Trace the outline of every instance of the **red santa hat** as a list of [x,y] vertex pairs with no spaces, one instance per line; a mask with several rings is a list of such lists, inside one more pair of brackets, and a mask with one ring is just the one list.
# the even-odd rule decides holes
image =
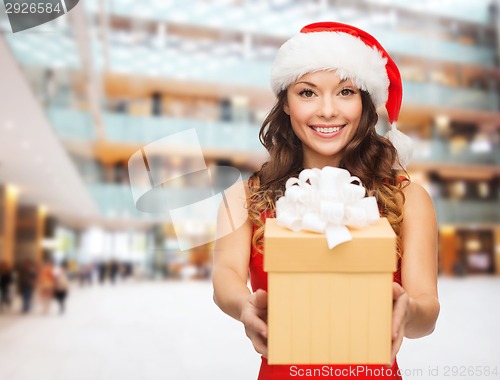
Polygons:
[[402,80],[398,67],[386,51],[374,37],[361,29],[345,24],[334,22],[318,22],[303,27],[299,33],[284,43],[279,49],[271,69],[271,86],[274,93],[278,94],[303,75],[310,72],[325,70],[335,70],[340,79],[351,79],[357,87],[369,93],[376,107],[385,105],[391,125],[391,129],[386,135],[398,151],[400,164],[405,167],[410,159],[412,151],[411,139],[396,129],[396,125],[402,102]]

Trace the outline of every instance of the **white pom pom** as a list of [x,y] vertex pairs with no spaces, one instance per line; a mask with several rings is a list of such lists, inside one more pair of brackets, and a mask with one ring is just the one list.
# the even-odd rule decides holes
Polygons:
[[399,162],[395,162],[393,169],[400,169],[401,167],[406,168],[411,159],[413,152],[413,143],[411,138],[403,133],[397,129],[395,121],[391,126],[391,129],[386,133],[385,137],[389,139],[396,149],[397,150]]

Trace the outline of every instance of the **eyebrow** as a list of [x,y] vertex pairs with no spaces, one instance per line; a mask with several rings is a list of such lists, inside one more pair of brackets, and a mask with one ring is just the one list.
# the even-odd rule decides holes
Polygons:
[[[300,83],[308,85],[312,87],[317,87],[317,85],[311,82],[305,81],[299,81],[294,84],[302,84]],[[349,78],[344,78],[346,79],[342,79],[338,84],[341,84],[349,80]]]

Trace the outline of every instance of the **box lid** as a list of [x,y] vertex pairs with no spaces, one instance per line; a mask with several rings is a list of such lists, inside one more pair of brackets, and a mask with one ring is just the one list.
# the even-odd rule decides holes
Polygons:
[[264,240],[264,270],[268,272],[394,272],[397,267],[396,242],[396,235],[386,218],[381,218],[374,224],[360,229],[348,227],[353,240],[341,244],[331,250],[327,246],[326,235],[304,231],[295,232],[283,227],[279,226],[274,218],[267,218],[265,227]]

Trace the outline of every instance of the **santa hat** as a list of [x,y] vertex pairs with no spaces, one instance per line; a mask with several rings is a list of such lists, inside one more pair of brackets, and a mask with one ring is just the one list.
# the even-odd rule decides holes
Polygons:
[[[404,168],[410,160],[413,148],[410,138],[397,130],[396,124],[402,103],[402,81],[398,67],[386,51],[374,37],[362,30],[346,24],[331,22],[320,22],[308,25],[302,28],[300,32],[284,43],[279,49],[271,69],[271,85],[273,92],[277,95],[304,74],[322,70],[335,70],[340,79],[351,79],[357,87],[369,93],[376,108],[385,104],[391,128],[386,136],[393,144],[398,152],[399,162]],[[399,167],[397,162],[395,166]]]

